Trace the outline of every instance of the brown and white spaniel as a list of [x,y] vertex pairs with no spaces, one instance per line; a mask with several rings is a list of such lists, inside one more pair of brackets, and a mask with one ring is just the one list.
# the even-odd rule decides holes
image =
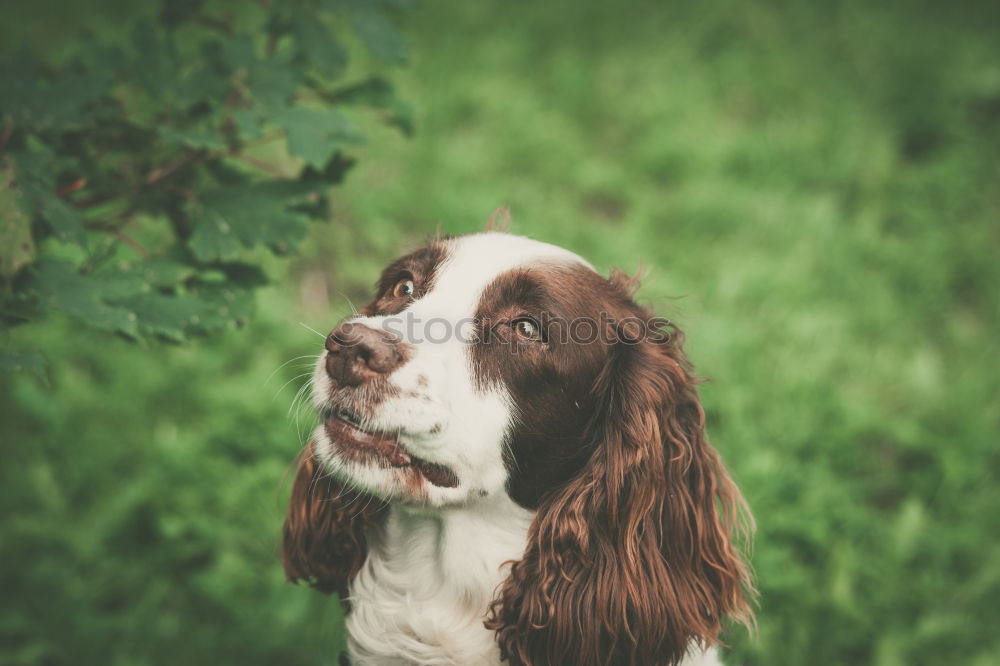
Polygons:
[[357,665],[631,665],[718,664],[715,646],[726,618],[751,625],[751,579],[736,542],[751,519],[744,500],[704,435],[705,419],[679,331],[633,301],[633,281],[616,272],[606,279],[572,251],[522,237],[493,231],[437,240],[389,265],[379,280],[374,300],[329,334],[312,378],[312,397],[322,421],[299,461],[284,531],[283,563],[289,579],[339,594],[345,605],[350,663]]

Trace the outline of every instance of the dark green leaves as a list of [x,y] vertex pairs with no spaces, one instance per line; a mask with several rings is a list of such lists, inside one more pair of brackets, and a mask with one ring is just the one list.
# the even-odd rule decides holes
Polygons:
[[337,151],[361,143],[363,138],[343,114],[334,109],[295,107],[284,110],[277,118],[277,123],[286,131],[289,153],[301,158],[309,165],[321,170]]
[[55,236],[61,240],[81,245],[85,243],[84,227],[77,211],[60,199],[53,197],[48,197],[39,202],[38,212],[48,225]]
[[384,119],[387,124],[395,126],[408,136],[414,131],[413,106],[401,100],[397,97],[391,83],[380,77],[373,77],[358,83],[339,89],[327,98],[335,104],[364,104],[384,112]]
[[8,121],[20,127],[49,131],[79,129],[89,125],[89,107],[98,99],[108,94],[113,81],[108,72],[97,70],[81,71],[69,68],[62,71],[46,67],[30,52],[22,51],[10,62],[0,63],[0,107]]
[[[342,109],[357,104],[384,114],[387,121],[409,130],[409,114],[383,79],[373,75],[359,83],[337,81],[349,64],[345,28],[381,61],[400,63],[406,50],[388,15],[398,10],[395,2],[291,2],[249,6],[240,12],[199,0],[165,1],[157,20],[138,19],[120,41],[83,37],[57,60],[26,47],[0,68],[0,327],[18,325],[56,310],[94,328],[135,339],[158,338],[177,341],[241,324],[252,310],[252,290],[267,282],[263,270],[249,261],[260,246],[280,255],[294,251],[312,221],[326,218],[326,189],[340,181],[353,161],[344,154],[365,140]],[[33,367],[38,357],[18,356],[23,367]]]
[[37,294],[43,308],[58,310],[81,320],[89,325],[102,330],[123,333],[134,338],[138,334],[137,316],[128,309],[114,303],[117,299],[134,295],[142,290],[142,283],[95,279],[79,274],[71,264],[60,261],[41,261],[34,268],[36,273],[31,283],[31,291]]
[[291,21],[291,30],[295,40],[298,55],[302,62],[312,66],[323,76],[334,76],[340,73],[347,63],[347,53],[334,36],[331,30],[323,24],[317,15],[297,8],[292,14]]
[[345,4],[352,27],[374,56],[388,63],[400,63],[406,60],[407,54],[406,44],[386,17],[382,10],[387,7],[391,7],[399,3],[373,1],[369,0],[348,0]]
[[9,373],[22,372],[33,375],[44,383],[47,383],[46,367],[45,360],[41,353],[36,351],[19,352],[0,349],[0,373]]
[[24,266],[31,262],[36,252],[30,228],[30,217],[25,211],[18,192],[14,188],[14,175],[12,166],[0,164],[0,279],[8,280]]
[[291,208],[293,204],[304,202],[320,194],[308,182],[272,181],[237,185],[205,191],[199,201],[192,203],[191,212],[197,226],[188,244],[199,261],[231,260],[237,257],[241,248],[251,248],[259,244],[266,245],[278,254],[292,250],[305,233],[307,225],[307,216]]
[[207,334],[241,325],[252,312],[253,303],[248,290],[266,283],[266,279],[257,267],[243,264],[218,264],[214,269],[195,272],[182,265],[157,260],[148,263],[140,262],[103,271],[94,275],[80,275],[68,262],[44,261],[34,265],[34,272],[27,284],[27,293],[38,300],[43,308],[60,311],[98,329],[121,334],[133,339],[159,337],[179,342],[194,334]]

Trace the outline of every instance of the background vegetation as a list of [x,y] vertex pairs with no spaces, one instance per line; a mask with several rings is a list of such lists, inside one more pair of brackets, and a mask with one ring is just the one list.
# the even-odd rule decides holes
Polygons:
[[[706,0],[698,3],[514,2],[423,3],[407,14],[411,64],[388,72],[417,113],[410,140],[365,114],[356,121],[370,142],[347,150],[359,163],[329,196],[328,223],[314,226],[290,266],[259,252],[251,257],[270,277],[250,324],[201,343],[178,346],[110,339],[60,315],[4,333],[11,350],[42,349],[49,365],[44,380],[26,373],[0,375],[0,591],[0,664],[330,664],[341,640],[336,603],[283,582],[276,554],[288,467],[309,425],[309,413],[289,407],[320,339],[305,327],[324,332],[365,294],[383,262],[440,227],[451,234],[477,230],[496,205],[513,207],[514,231],[573,248],[600,266],[650,267],[641,297],[684,324],[691,358],[711,381],[703,389],[711,433],[755,511],[759,526],[753,560],[761,590],[758,637],[732,633],[729,664],[994,664],[1000,662],[1000,495],[996,486],[1000,460],[1000,341],[1000,15],[995,7],[921,2],[764,3]],[[42,53],[66,47],[80,27],[114,34],[142,7],[108,0],[85,7],[48,0],[23,6],[0,27],[2,49],[23,41]]]

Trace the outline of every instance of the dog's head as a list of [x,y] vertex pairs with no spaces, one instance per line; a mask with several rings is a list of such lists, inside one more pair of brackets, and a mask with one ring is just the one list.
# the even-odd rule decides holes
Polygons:
[[468,504],[505,496],[535,513],[524,558],[514,564],[491,610],[488,626],[495,630],[504,656],[513,663],[650,664],[677,662],[692,642],[714,643],[724,615],[748,621],[749,575],[731,539],[746,511],[742,498],[704,437],[704,416],[677,329],[634,303],[631,281],[617,272],[606,280],[581,258],[565,249],[504,233],[490,232],[435,241],[391,264],[381,275],[373,302],[330,333],[313,377],[313,401],[323,420],[300,463],[285,529],[285,567],[290,577],[342,594],[365,558],[364,530],[379,523],[386,504],[396,502],[435,508]]

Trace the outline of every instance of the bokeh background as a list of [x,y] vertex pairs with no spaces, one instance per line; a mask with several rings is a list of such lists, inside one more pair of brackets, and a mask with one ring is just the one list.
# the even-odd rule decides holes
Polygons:
[[[187,346],[132,345],[57,317],[12,333],[44,349],[50,364],[48,385],[28,376],[0,376],[0,664],[331,664],[342,641],[338,603],[283,581],[277,552],[289,466],[312,422],[292,401],[322,340],[318,338],[365,295],[383,263],[436,231],[477,231],[497,205],[512,207],[513,231],[574,249],[601,267],[648,268],[641,299],[686,328],[689,354],[702,376],[710,433],[754,509],[759,524],[752,559],[760,590],[758,635],[732,631],[726,661],[732,664],[964,664],[1000,664],[1000,441],[1000,15],[996,5],[930,2],[484,2],[425,1],[407,14],[411,62],[388,74],[417,112],[412,138],[374,124],[344,185],[335,190],[328,223],[314,227],[301,255],[268,267],[274,284],[259,293],[257,318],[244,329]],[[5,7],[1,36],[55,46],[83,27],[107,31],[143,4],[46,2]]]

